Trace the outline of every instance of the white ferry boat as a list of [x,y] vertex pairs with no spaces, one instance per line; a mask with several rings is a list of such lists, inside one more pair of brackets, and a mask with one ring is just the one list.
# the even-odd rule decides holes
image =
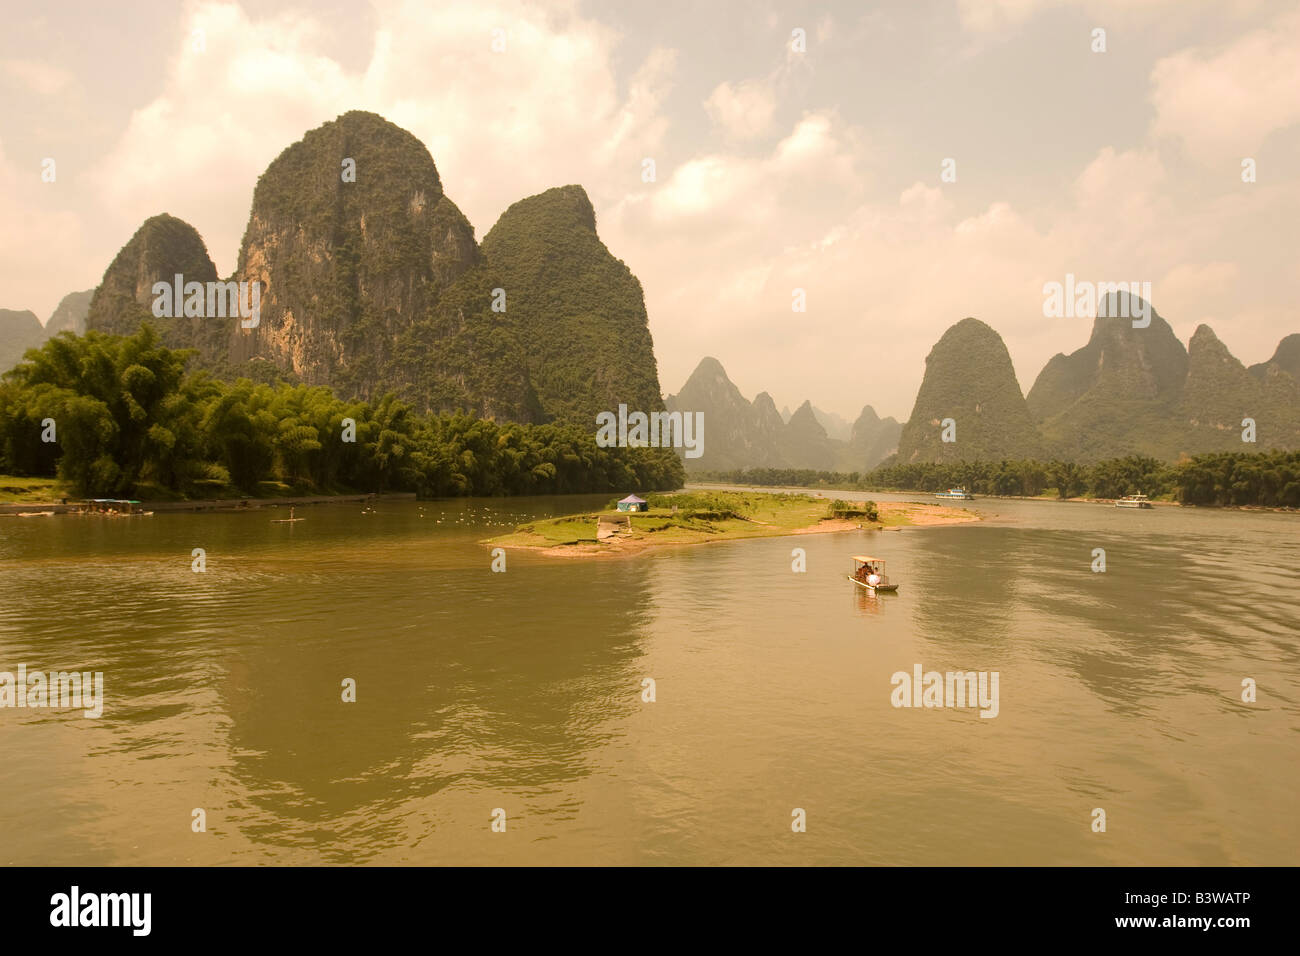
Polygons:
[[1154,507],[1147,496],[1139,493],[1125,496],[1115,501],[1115,506],[1119,508],[1149,509]]
[[963,488],[951,488],[944,492],[936,493],[934,497],[942,499],[974,500],[974,495],[970,493]]

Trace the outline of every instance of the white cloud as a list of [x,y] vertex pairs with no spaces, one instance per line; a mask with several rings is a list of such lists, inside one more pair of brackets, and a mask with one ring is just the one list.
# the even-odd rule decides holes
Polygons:
[[[55,182],[42,182],[40,165],[21,167],[9,161],[0,141],[0,221],[11,227],[0,230],[0,258],[4,271],[6,296],[0,307],[20,310],[31,309],[44,323],[60,297],[81,284],[69,281],[68,276],[77,274],[86,254],[82,222],[78,215],[60,207],[60,191],[68,189],[66,173],[61,175],[57,164]],[[9,299],[9,288],[16,288],[20,279],[24,288],[63,290],[51,299],[39,299],[34,296]]]
[[1154,107],[1153,134],[1180,140],[1193,158],[1204,165],[1219,165],[1225,161],[1254,155],[1270,133],[1300,123],[1300,12],[1280,17],[1267,28],[1251,31],[1212,54],[1196,47],[1159,60],[1151,70],[1151,101]]
[[32,92],[45,97],[57,95],[75,85],[75,78],[66,70],[38,60],[26,59],[9,59],[0,62],[0,70],[4,75]]
[[757,81],[745,81],[737,84],[726,82],[720,83],[705,101],[704,106],[713,122],[729,136],[736,139],[751,139],[766,133],[772,125],[776,104],[774,93],[768,84]]
[[[187,220],[202,233],[221,272],[232,270],[256,178],[277,154],[309,130],[349,109],[371,109],[412,132],[430,148],[449,196],[467,213],[481,237],[510,202],[557,185],[582,182],[600,204],[602,188],[617,197],[640,184],[640,160],[660,146],[668,123],[659,110],[672,74],[673,52],[656,48],[622,91],[612,68],[613,32],[562,9],[547,11],[517,0],[430,8],[418,2],[382,3],[369,61],[361,71],[351,71],[321,52],[326,26],[300,13],[255,20],[235,5],[198,4],[184,28],[161,95],[133,112],[129,125],[96,172],[106,201],[116,214],[119,246],[145,217],[164,210]],[[195,53],[182,41],[197,27],[205,32],[206,52]],[[492,52],[492,30],[506,30],[506,51]]]

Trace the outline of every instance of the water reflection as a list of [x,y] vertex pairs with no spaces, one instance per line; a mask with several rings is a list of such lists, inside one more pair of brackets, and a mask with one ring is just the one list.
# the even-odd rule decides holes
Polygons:
[[[272,525],[276,513],[162,515],[142,521],[0,521],[0,668],[103,670],[108,700],[101,721],[57,711],[0,711],[6,861],[51,863],[392,862],[913,862],[1262,863],[1286,860],[1300,843],[1291,809],[1300,761],[1300,662],[1294,634],[1300,615],[1300,544],[1293,517],[1163,510],[1153,516],[1035,502],[994,503],[979,526],[801,537],[808,572],[793,573],[788,538],[674,549],[623,561],[565,561],[511,553],[507,574],[491,574],[483,537],[536,516],[604,503],[601,498],[403,503],[302,509],[297,525]],[[999,670],[1001,715],[892,709],[888,676],[919,662],[927,669]],[[844,579],[849,554],[883,554],[901,591],[877,595]],[[1126,825],[1102,845],[1078,821],[1093,806],[1108,805]],[[809,805],[817,819],[816,837],[790,847],[788,808]],[[516,841],[489,837],[489,811],[506,806]],[[1260,680],[1260,706],[1244,707],[1237,696],[1243,675]],[[209,832],[200,838],[188,829],[193,807],[208,810]],[[644,677],[658,679],[659,702],[641,702]],[[191,572],[192,548],[206,548],[208,572]],[[878,832],[907,834],[904,848],[880,845]],[[341,701],[343,679],[356,680],[357,703]],[[1097,548],[1105,549],[1106,573],[1091,571]]]

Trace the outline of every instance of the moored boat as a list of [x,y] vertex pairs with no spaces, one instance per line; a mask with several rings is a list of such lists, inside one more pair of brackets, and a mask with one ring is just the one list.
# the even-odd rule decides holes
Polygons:
[[854,568],[853,573],[847,577],[857,585],[875,592],[895,592],[898,588],[898,584],[891,582],[885,573],[885,563],[884,559],[868,556],[853,556]]

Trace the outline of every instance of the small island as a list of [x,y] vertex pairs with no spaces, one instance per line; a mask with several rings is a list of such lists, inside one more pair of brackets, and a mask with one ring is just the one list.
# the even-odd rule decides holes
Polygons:
[[549,556],[631,555],[659,546],[686,545],[738,539],[866,530],[888,530],[908,526],[936,526],[978,521],[979,516],[964,508],[917,502],[882,503],[838,500],[815,495],[711,491],[650,494],[639,510],[626,510],[625,502],[611,501],[605,509],[535,521],[518,526],[514,532],[484,541],[488,546],[534,550]]

